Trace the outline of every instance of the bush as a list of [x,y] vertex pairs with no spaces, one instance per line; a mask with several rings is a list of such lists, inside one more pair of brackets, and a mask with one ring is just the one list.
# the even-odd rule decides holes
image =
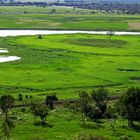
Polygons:
[[21,109],[21,112],[25,112],[26,110],[25,106],[24,108],[23,106]]
[[38,35],[38,39],[42,39],[42,36],[40,35]]

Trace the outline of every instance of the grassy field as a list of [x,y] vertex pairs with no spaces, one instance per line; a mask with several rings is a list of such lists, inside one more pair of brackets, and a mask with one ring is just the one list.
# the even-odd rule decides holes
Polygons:
[[[27,95],[32,95],[34,100],[44,101],[46,95],[55,92],[59,99],[73,99],[78,97],[79,92],[84,91],[91,93],[92,90],[98,87],[103,86],[109,89],[111,95],[120,95],[127,88],[133,86],[139,86],[140,78],[140,50],[139,45],[140,43],[139,36],[114,36],[110,39],[107,35],[72,34],[66,34],[64,35],[52,35],[42,36],[42,40],[37,36],[24,36],[0,38],[0,48],[4,48],[9,50],[9,53],[1,54],[0,55],[9,55],[20,56],[21,60],[10,62],[0,64],[0,95],[5,94],[12,94],[17,99],[18,94]],[[122,140],[126,137],[130,140],[138,140],[140,136],[140,132],[127,127],[127,121],[123,119],[119,118],[116,123],[116,132],[114,135],[107,120],[102,120],[102,122],[97,124],[88,120],[85,125],[82,125],[81,114],[73,112],[66,108],[62,107],[57,107],[56,109],[50,112],[47,118],[47,126],[45,127],[33,125],[34,118],[27,107],[25,112],[21,112],[22,108],[12,110],[17,113],[18,118],[16,121],[16,127],[12,130],[10,135],[13,140],[66,140],[75,140],[75,136],[82,133],[95,135],[96,136],[104,136],[111,140]],[[24,99],[24,102],[29,102],[29,100]],[[4,119],[0,117],[0,122]],[[0,128],[0,137],[2,134]]]
[[[10,53],[0,53],[0,56],[18,56],[22,59],[12,62],[0,63],[0,95],[11,94],[17,99],[19,94],[22,94],[24,98],[23,102],[16,102],[16,104],[21,104],[30,103],[30,101],[35,100],[43,102],[47,94],[55,93],[59,99],[65,101],[78,98],[79,93],[86,90],[89,94],[95,89],[102,86],[108,88],[110,95],[120,96],[128,87],[135,86],[139,86],[140,82],[140,36],[117,36],[115,35],[111,37],[104,35],[76,34],[67,34],[63,35],[43,35],[41,39],[37,36],[24,36],[0,38],[0,48],[6,48]],[[44,8],[38,7],[0,7],[0,29],[54,29],[63,30],[67,29],[72,30],[109,30],[140,31],[140,15],[121,15],[101,13],[91,13],[93,10],[88,10],[76,9],[68,7],[48,7]],[[71,111],[67,108],[58,105],[55,109],[50,111],[47,117],[47,126],[45,127],[34,125],[34,118],[28,106],[24,112],[22,108],[14,108],[12,111],[17,115],[16,126],[10,133],[11,140],[76,140],[76,136],[80,134],[91,134],[97,136],[104,136],[110,140],[139,140],[140,136],[140,131],[128,128],[126,119],[118,118],[116,125],[116,132],[114,135],[107,119],[103,119],[99,124],[87,119],[85,125],[82,124],[81,115],[80,113]],[[0,111],[0,140],[2,135],[2,131],[1,126],[3,118]],[[26,95],[34,97],[32,99],[25,99]],[[52,9],[56,10],[56,14],[51,14]],[[113,105],[115,101],[111,101],[108,105]]]
[[0,90],[1,94],[10,93],[14,94],[23,93],[30,93],[37,96],[41,98],[49,92],[56,92],[59,98],[77,98],[79,91],[86,90],[90,91],[94,88],[102,86],[106,87],[112,90],[110,94],[120,95],[123,90],[124,89],[131,86],[139,86],[140,76],[140,68],[139,51],[140,53],[139,45],[140,41],[138,36],[113,36],[110,40],[107,35],[98,35],[78,34],[73,35],[54,35],[42,36],[42,39],[39,39],[38,36],[32,36],[10,37],[0,39],[1,47],[9,49],[9,55],[20,56],[22,60],[11,62],[1,64],[0,73],[1,76],[0,81]]
[[[27,7],[23,6],[25,7],[0,7],[0,29],[56,29],[61,30],[59,29],[67,30],[65,29],[76,30],[115,30],[136,31],[140,31],[140,15],[122,15],[102,13],[92,13],[93,11],[92,10],[82,9],[77,9],[70,7],[44,7],[46,8],[38,7]],[[57,10],[55,14],[51,14],[52,9],[53,9]]]
[[52,110],[47,118],[47,120],[48,126],[44,127],[40,126],[36,126],[32,123],[34,123],[34,119],[32,115],[27,111],[23,113],[19,113],[18,116],[20,119],[17,123],[15,128],[12,130],[11,134],[11,138],[14,140],[63,140],[75,140],[74,136],[75,137],[80,134],[91,134],[94,136],[103,136],[109,139],[110,140],[123,140],[120,138],[124,138],[126,137],[130,140],[139,140],[140,134],[140,133],[134,130],[127,127],[127,122],[124,120],[119,119],[116,123],[116,132],[114,135],[111,128],[107,120],[102,120],[102,122],[98,124],[90,121],[91,120],[87,121],[85,125],[82,124],[80,114],[74,112],[70,112],[68,109],[64,108],[58,108],[53,111]]

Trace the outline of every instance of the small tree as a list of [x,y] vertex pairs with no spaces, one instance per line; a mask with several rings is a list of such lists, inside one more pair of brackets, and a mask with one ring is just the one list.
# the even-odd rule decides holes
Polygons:
[[25,98],[28,99],[30,97],[27,95],[25,95]]
[[14,121],[13,121],[9,115],[5,116],[4,117],[4,123],[2,125],[4,136],[8,138],[10,135],[10,130],[15,127]]
[[88,113],[88,117],[92,120],[96,122],[99,122],[99,119],[102,119],[102,113],[99,107],[93,106],[91,106],[90,111]]
[[46,118],[48,114],[49,111],[46,105],[40,104],[38,104],[34,103],[33,105],[32,103],[31,109],[32,113],[35,117],[39,117],[41,119],[41,123],[42,125],[46,124]]
[[38,35],[38,39],[42,39],[42,36],[40,35]]
[[122,117],[126,117],[124,118],[128,119],[128,126],[131,127],[133,126],[133,122],[136,121],[140,121],[140,89],[138,88],[131,87],[133,88],[129,88],[126,93],[123,94],[119,100],[117,104],[118,104],[118,110]]
[[13,106],[15,102],[15,100],[13,96],[11,95],[3,95],[2,97],[1,95],[0,102],[0,106],[4,114],[7,116],[9,111]]
[[46,98],[45,102],[47,106],[51,109],[54,109],[54,102],[58,101],[58,97],[57,99],[56,95],[47,95]]
[[55,8],[54,10],[53,8],[51,11],[51,14],[55,14],[56,12]]
[[103,88],[99,88],[98,90],[92,92],[91,96],[94,101],[95,101],[96,107],[99,107],[100,110],[102,115],[103,116],[106,111],[107,107],[107,102],[109,98],[108,94],[108,90],[107,90]]
[[33,99],[33,97],[34,96],[30,95],[30,99]]
[[18,101],[23,101],[23,97],[22,94],[19,94],[18,97]]
[[84,90],[83,92],[79,94],[79,104],[81,112],[83,113],[85,117],[87,117],[89,112],[91,108],[90,103],[91,105],[91,100],[89,94],[88,96],[88,92],[87,94]]
[[2,125],[4,136],[8,138],[10,133],[10,130],[14,127],[14,123],[12,119],[9,114],[9,112],[14,105],[15,101],[15,100],[12,95],[3,95],[2,97],[1,95],[0,102],[0,108],[1,108],[4,121],[3,125]]
[[109,107],[106,112],[105,115],[105,116],[107,119],[109,124],[113,131],[113,135],[116,131],[115,126],[117,118],[116,109],[114,108]]

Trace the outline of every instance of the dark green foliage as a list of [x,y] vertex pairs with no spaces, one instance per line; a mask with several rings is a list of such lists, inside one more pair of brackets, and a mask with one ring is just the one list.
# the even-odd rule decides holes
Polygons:
[[34,96],[30,95],[30,99],[33,99],[33,97]]
[[23,101],[23,97],[22,94],[19,94],[18,97],[18,101]]
[[140,90],[139,88],[131,87],[133,88],[129,88],[125,94],[123,94],[119,100],[118,104],[117,102],[117,107],[119,108],[117,108],[120,114],[124,117],[128,119],[128,126],[131,127],[133,126],[133,122],[136,121],[140,121]]
[[42,39],[42,36],[40,35],[38,35],[38,39]]
[[80,95],[79,93],[79,106],[81,110],[81,112],[85,115],[83,116],[87,117],[89,112],[90,112],[91,108],[91,103],[90,105],[91,101],[90,96],[88,94],[88,92],[87,94],[84,90]]
[[56,95],[47,95],[46,98],[45,102],[47,106],[51,109],[54,109],[54,102],[58,101],[58,97],[57,99]]
[[56,12],[55,8],[54,10],[53,8],[51,11],[51,14],[55,14]]
[[90,119],[95,121],[97,122],[98,120],[103,118],[107,108],[108,94],[108,90],[107,90],[103,88],[99,88],[98,90],[94,91],[91,95],[90,97],[87,93],[84,92],[80,94],[79,103],[80,109],[81,107],[81,112],[83,113],[85,117],[89,117]]
[[99,88],[98,90],[94,91],[93,92],[91,96],[94,101],[95,101],[96,107],[98,107],[100,109],[102,116],[103,116],[106,111],[107,107],[107,102],[109,98],[108,94],[108,90],[107,90],[103,88]]
[[15,102],[15,100],[13,96],[11,95],[2,95],[0,99],[0,106],[3,112],[3,113],[7,114],[8,112],[13,106]]
[[23,106],[21,109],[21,112],[25,112],[26,110],[25,106],[24,108]]
[[3,130],[4,136],[9,137],[10,133],[10,130],[15,127],[14,122],[11,117],[7,115],[8,116],[4,116],[4,122],[2,126]]
[[99,119],[102,119],[102,113],[99,107],[93,106],[89,109],[91,110],[88,112],[88,117],[92,120],[96,122],[98,122]]
[[25,98],[28,99],[30,97],[27,95],[25,95]]
[[0,102],[0,106],[3,113],[2,113],[4,121],[2,126],[3,130],[4,136],[8,138],[10,134],[10,130],[14,127],[14,124],[13,119],[9,114],[10,109],[14,106],[15,100],[13,96],[11,95],[3,95],[2,97],[1,95]]
[[47,116],[49,111],[46,105],[45,105],[38,103],[32,103],[31,108],[32,113],[35,117],[39,117],[41,119],[41,123],[42,125],[46,124],[46,116]]
[[113,131],[113,135],[116,131],[115,126],[117,118],[117,115],[116,108],[108,107],[106,111],[105,116],[108,121],[109,124]]

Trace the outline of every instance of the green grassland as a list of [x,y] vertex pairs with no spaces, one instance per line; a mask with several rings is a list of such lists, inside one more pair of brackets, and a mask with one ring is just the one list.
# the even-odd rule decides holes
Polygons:
[[68,109],[64,108],[58,108],[53,111],[50,112],[48,117],[47,118],[47,122],[48,126],[44,127],[40,126],[36,126],[32,123],[34,123],[34,119],[32,115],[27,111],[23,113],[19,113],[18,115],[20,119],[17,123],[15,128],[11,131],[11,138],[14,140],[41,140],[75,140],[74,136],[75,137],[80,134],[91,134],[94,136],[103,136],[109,139],[110,140],[121,140],[121,138],[126,137],[130,140],[139,140],[140,135],[139,131],[136,131],[127,127],[127,123],[125,120],[119,119],[116,123],[116,132],[114,135],[111,128],[107,120],[102,120],[102,122],[98,124],[90,121],[91,120],[87,121],[85,125],[82,124],[81,118],[80,114],[79,114],[75,112],[70,112]]
[[79,91],[84,90],[88,90],[90,91],[94,88],[102,86],[106,87],[112,90],[110,94],[115,94],[120,95],[123,90],[128,87],[135,86],[139,86],[140,74],[140,59],[139,61],[140,53],[139,45],[140,43],[139,36],[113,36],[110,40],[107,35],[98,35],[78,34],[74,34],[70,35],[66,34],[67,35],[54,35],[42,36],[42,39],[39,39],[38,36],[28,36],[14,37],[0,38],[1,48],[6,48],[9,50],[9,54],[4,54],[7,55],[21,56],[21,60],[12,62],[2,63],[0,65],[0,91],[2,95],[8,92],[13,94],[24,93],[30,93],[35,95],[41,97],[49,92],[56,92],[60,98],[74,98],[78,97]]
[[[64,35],[44,35],[40,40],[37,35],[35,36],[24,36],[0,38],[0,48],[5,48],[9,50],[9,53],[1,54],[0,55],[12,55],[21,57],[21,60],[4,63],[0,63],[0,95],[5,94],[12,94],[17,99],[18,94],[21,93],[24,95],[32,95],[34,100],[39,100],[44,101],[46,95],[55,92],[59,99],[73,99],[78,97],[79,92],[84,91],[91,93],[92,90],[98,87],[103,86],[109,89],[111,95],[121,95],[126,88],[133,86],[139,86],[140,78],[140,50],[139,46],[140,42],[139,36],[114,36],[110,39],[107,35],[74,34],[66,34]],[[13,140],[54,140],[75,140],[75,136],[82,133],[104,136],[111,140],[119,140],[126,137],[130,140],[138,140],[140,136],[140,132],[127,127],[127,121],[119,118],[116,123],[116,132],[114,135],[107,120],[101,120],[102,122],[97,124],[87,120],[85,125],[82,125],[81,114],[71,111],[66,108],[58,107],[54,110],[49,112],[47,119],[47,127],[37,126],[33,125],[34,119],[27,107],[25,112],[21,112],[21,107],[12,111],[17,112],[18,119],[16,122],[16,127],[12,130],[10,135]],[[0,128],[0,136],[2,134]],[[2,121],[1,116],[0,121]],[[25,98],[24,102],[26,102]]]
[[[118,15],[114,13],[115,14],[100,13],[96,13],[92,14],[93,10],[81,9],[69,7],[43,7],[45,8],[39,7],[30,7],[23,6],[25,7],[0,7],[0,29],[47,29],[68,30],[116,30],[121,31],[119,30],[132,31],[139,31],[140,29],[140,16],[138,15],[124,15],[122,14]],[[53,9],[57,10],[55,14],[51,14],[52,9]]]

